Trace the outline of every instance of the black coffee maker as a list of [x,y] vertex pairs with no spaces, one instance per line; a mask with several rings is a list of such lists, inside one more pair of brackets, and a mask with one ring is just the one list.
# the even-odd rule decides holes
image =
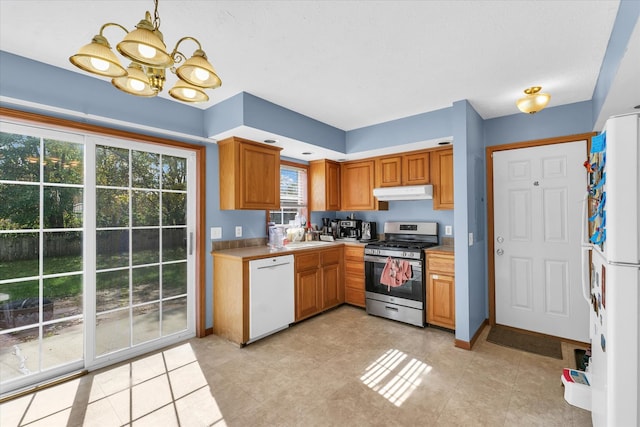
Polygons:
[[350,219],[345,220],[340,220],[339,225],[339,237],[342,239],[356,240],[360,240],[362,231],[361,226],[363,220]]

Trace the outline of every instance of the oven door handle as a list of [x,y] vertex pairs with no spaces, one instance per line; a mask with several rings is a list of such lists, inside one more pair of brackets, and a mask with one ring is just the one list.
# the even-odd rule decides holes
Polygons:
[[[365,255],[364,258],[365,263],[369,262],[381,264],[386,264],[388,257],[382,257],[370,255]],[[412,268],[420,270],[422,269],[422,262],[417,260],[411,260],[400,258],[390,257],[394,260],[403,260],[409,262]]]

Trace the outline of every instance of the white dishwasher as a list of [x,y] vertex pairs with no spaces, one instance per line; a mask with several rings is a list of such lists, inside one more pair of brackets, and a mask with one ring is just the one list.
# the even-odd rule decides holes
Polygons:
[[286,328],[294,321],[294,255],[284,255],[256,260],[249,262],[250,278],[249,292],[250,320],[249,343],[270,334]]

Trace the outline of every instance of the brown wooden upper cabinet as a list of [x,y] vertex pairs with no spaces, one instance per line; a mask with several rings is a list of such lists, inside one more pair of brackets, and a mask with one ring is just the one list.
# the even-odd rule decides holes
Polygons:
[[341,207],[342,211],[382,210],[388,209],[388,203],[378,201],[373,195],[373,189],[376,183],[375,178],[375,165],[376,163],[374,159],[352,161],[341,163],[341,190],[342,188]]
[[392,156],[388,156],[382,157],[377,160],[378,166],[378,171],[380,178],[379,183],[380,187],[390,187],[402,185],[402,155],[394,155]]
[[453,147],[436,150],[430,152],[431,176],[431,182],[433,185],[433,210],[445,210],[454,208],[453,155]]
[[388,187],[410,185],[422,185],[430,183],[430,156],[429,151],[420,151],[381,157],[377,159],[379,182],[379,187]]
[[240,209],[259,210],[278,209],[280,205],[280,148],[259,143],[237,137],[231,137],[224,140],[218,141],[219,153],[220,210],[236,210]]
[[341,188],[340,163],[330,160],[324,159],[309,162],[310,195],[310,211],[338,211],[341,207]]

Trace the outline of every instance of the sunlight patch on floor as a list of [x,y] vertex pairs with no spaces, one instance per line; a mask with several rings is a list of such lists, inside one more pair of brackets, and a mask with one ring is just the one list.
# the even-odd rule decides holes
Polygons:
[[407,360],[409,356],[405,353],[396,349],[390,349],[373,363],[367,367],[365,372],[360,379],[367,386],[385,398],[396,406],[400,407],[418,387],[422,381],[423,376],[431,371],[432,367],[414,358]]
[[[140,422],[161,425],[207,425],[226,426],[225,421],[191,346],[187,343],[107,370],[62,384],[0,405],[0,424],[21,426],[30,424],[69,425],[87,420],[102,425],[122,425]],[[87,380],[91,384],[87,395],[86,384]]]

